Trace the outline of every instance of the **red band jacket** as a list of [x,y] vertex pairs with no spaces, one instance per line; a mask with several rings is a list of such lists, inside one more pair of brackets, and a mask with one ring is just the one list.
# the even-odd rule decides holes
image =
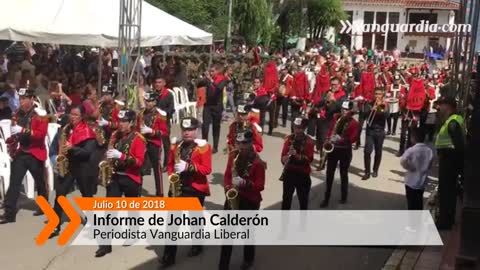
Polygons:
[[20,110],[17,111],[14,116],[13,122],[22,127],[22,131],[18,134],[18,138],[20,146],[21,151],[30,153],[32,155],[37,159],[44,162],[47,158],[47,152],[45,142],[45,137],[47,136],[48,126],[48,119],[44,116],[46,112],[40,109],[35,108],[28,112],[24,112]]
[[140,185],[142,183],[142,179],[140,175],[140,171],[144,160],[146,149],[146,141],[144,137],[139,133],[134,131],[127,133],[122,133],[117,131],[112,135],[111,140],[114,140],[113,144],[115,149],[116,149],[122,153],[120,160],[115,160],[114,170],[118,174],[127,176]]
[[[257,204],[262,201],[261,191],[265,190],[264,189],[265,181],[265,163],[261,160],[257,154],[255,154],[255,158],[253,158],[252,163],[248,172],[248,177],[244,176],[246,181],[245,185],[238,187],[239,192],[239,196],[253,203]],[[226,190],[227,190],[233,187],[232,180],[232,170],[234,165],[234,161],[237,156],[239,152],[237,151],[239,150],[229,153],[226,169],[224,175],[224,185]],[[243,178],[241,174],[239,176]]]
[[[351,147],[351,145],[355,143],[358,139],[358,131],[360,127],[358,122],[353,118],[349,115],[350,119],[348,125],[344,130],[343,134],[337,134],[341,136],[340,140],[334,143],[335,147]],[[336,134],[335,128],[337,122],[341,115],[340,113],[334,115],[334,119],[331,123],[329,130],[327,134],[327,138],[330,138]]]
[[[188,173],[185,178],[181,180],[183,185],[190,186],[196,190],[208,196],[210,195],[209,185],[207,177],[212,171],[212,163],[211,159],[212,155],[211,147],[205,140],[197,139],[193,142],[195,145],[191,154],[190,162],[187,164],[187,168],[186,172]],[[174,168],[175,164],[175,157],[177,150],[182,143],[183,142],[177,142],[175,138],[172,141],[171,152],[170,150],[167,166],[167,172],[169,176],[175,172]],[[178,149],[179,151],[182,149]]]
[[313,139],[306,135],[304,135],[304,141],[300,141],[301,145],[295,146],[294,138],[293,134],[286,136],[283,146],[282,150],[281,157],[287,156],[291,145],[294,144],[294,148],[300,147],[303,149],[297,149],[297,156],[291,157],[286,169],[290,171],[300,172],[306,174],[311,174],[311,169],[310,165],[314,158],[314,151],[315,143]]
[[162,137],[168,136],[167,125],[167,113],[159,109],[154,109],[150,111],[145,109],[140,112],[137,116],[137,121],[136,128],[137,132],[141,132],[141,129],[144,125],[152,129],[152,133],[146,134],[142,134],[148,142],[152,143],[159,147],[163,146],[162,145]]

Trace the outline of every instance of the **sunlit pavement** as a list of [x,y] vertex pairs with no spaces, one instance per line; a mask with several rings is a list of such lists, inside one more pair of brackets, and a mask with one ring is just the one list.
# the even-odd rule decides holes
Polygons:
[[[57,238],[48,241],[45,245],[38,247],[34,241],[36,236],[44,226],[45,217],[33,217],[34,202],[23,199],[21,203],[22,207],[17,217],[17,222],[0,226],[0,269],[66,269],[77,270],[94,269],[111,270],[129,269],[142,270],[159,268],[158,255],[163,253],[163,247],[133,246],[126,247],[114,246],[113,252],[102,258],[93,258],[97,246],[69,246],[61,247],[56,244]],[[335,183],[332,192],[329,209],[362,209],[373,210],[406,209],[406,201],[404,196],[403,171],[395,155],[398,148],[398,135],[394,137],[387,137],[384,146],[383,158],[378,178],[372,178],[365,182],[360,179],[363,172],[363,148],[355,150],[349,176],[350,182],[348,203],[344,206],[338,203],[340,197],[339,174],[337,170]],[[393,247],[275,247],[259,246],[256,250],[255,269],[295,269],[299,270],[318,269],[367,270],[381,269],[392,252]],[[280,209],[282,186],[278,179],[282,171],[280,160],[280,152],[284,137],[291,128],[279,128],[274,132],[273,136],[263,135],[264,149],[260,156],[268,163],[266,187],[263,193],[262,209]],[[206,201],[206,209],[221,209],[224,203],[223,186],[223,175],[227,159],[222,150],[226,145],[222,139],[219,152],[213,156],[213,174],[209,177],[211,194]],[[187,258],[188,247],[180,247],[177,256],[177,264],[170,269],[217,269],[220,251],[219,247],[206,247],[203,254],[195,258]],[[324,173],[313,170],[311,188],[309,209],[318,210],[324,191]],[[243,249],[235,246],[232,256],[231,269],[239,269],[243,256]],[[152,176],[144,178],[145,196],[153,196],[155,190]],[[226,138],[227,125],[223,123],[221,138]],[[292,208],[298,210],[298,203],[295,196]],[[434,186],[429,184],[425,196],[427,197]],[[98,196],[105,196],[105,190],[100,187]],[[172,135],[178,135],[179,129],[174,127]],[[80,196],[78,191],[70,196]],[[318,164],[318,153],[314,161]],[[339,230],[333,234],[342,234]]]

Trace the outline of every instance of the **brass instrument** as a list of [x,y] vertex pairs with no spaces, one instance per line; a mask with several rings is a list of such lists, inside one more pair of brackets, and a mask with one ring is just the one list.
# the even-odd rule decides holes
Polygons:
[[[293,150],[295,150],[296,147],[294,146],[300,146],[299,152],[301,152],[304,150],[301,148],[304,144],[305,143],[296,139],[298,139],[296,134],[295,134],[291,143],[289,150],[289,152]],[[286,170],[292,158],[292,155],[289,155],[287,160],[284,165],[282,173],[279,179],[279,181],[283,181],[285,177],[287,170]],[[298,145],[299,144],[301,145]]]
[[[176,173],[172,173],[169,177],[168,179],[170,186],[171,197],[180,197],[182,193],[181,188],[181,186],[180,175]],[[175,159],[174,157],[175,163],[181,162],[180,161],[181,157],[180,156],[180,152],[183,141],[177,146],[175,153]]]
[[[111,183],[114,172],[114,161],[111,159],[105,159],[100,162],[98,166],[99,168],[99,176],[100,184],[101,186],[106,187]],[[113,149],[114,149],[115,141],[116,134],[114,133],[110,139],[109,145],[108,146],[108,150]]]
[[[238,210],[239,208],[240,201],[239,192],[238,190],[235,186],[227,190],[225,194],[231,209],[234,210]],[[237,162],[239,155],[240,157],[240,152],[239,150],[233,162],[232,171],[232,179],[238,176],[237,166]]]
[[59,142],[59,151],[58,155],[56,159],[56,166],[60,177],[65,177],[69,172],[69,161],[67,156],[68,152],[67,143],[68,136],[71,130],[71,126],[72,125],[68,124],[62,129]]
[[386,108],[386,106],[382,101],[381,103],[375,102],[375,103],[367,119],[367,127],[369,127],[372,125],[377,113],[377,111],[382,112],[384,112]]
[[[329,153],[333,152],[335,148],[334,144],[332,143],[330,139],[328,139],[324,142],[322,150],[323,154],[324,153],[322,157],[321,155],[320,162],[320,169],[326,168],[325,167],[327,158]],[[335,134],[340,134],[343,136],[348,126],[348,122],[344,122],[348,120],[347,116],[342,116],[338,118],[333,130]],[[337,130],[339,129],[340,126],[342,130]],[[341,122],[343,126],[341,126],[340,125]]]

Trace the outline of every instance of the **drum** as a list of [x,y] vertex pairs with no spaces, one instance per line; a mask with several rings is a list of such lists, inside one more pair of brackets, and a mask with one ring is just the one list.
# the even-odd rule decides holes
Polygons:
[[388,104],[388,113],[392,114],[393,113],[398,113],[399,111],[399,99],[395,98],[388,98],[385,100]]

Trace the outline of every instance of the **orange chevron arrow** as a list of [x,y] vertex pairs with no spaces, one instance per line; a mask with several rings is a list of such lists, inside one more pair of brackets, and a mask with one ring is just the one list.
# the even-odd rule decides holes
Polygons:
[[42,245],[47,241],[51,234],[59,223],[59,218],[51,207],[46,199],[42,196],[39,196],[35,199],[37,203],[48,219],[48,223],[46,224],[44,228],[37,237],[36,240],[37,245]]
[[69,217],[70,221],[69,223],[64,230],[59,236],[59,238],[57,242],[59,245],[65,245],[81,224],[81,220],[80,216],[73,207],[65,196],[59,196],[57,200],[60,205],[64,210],[67,216]]

